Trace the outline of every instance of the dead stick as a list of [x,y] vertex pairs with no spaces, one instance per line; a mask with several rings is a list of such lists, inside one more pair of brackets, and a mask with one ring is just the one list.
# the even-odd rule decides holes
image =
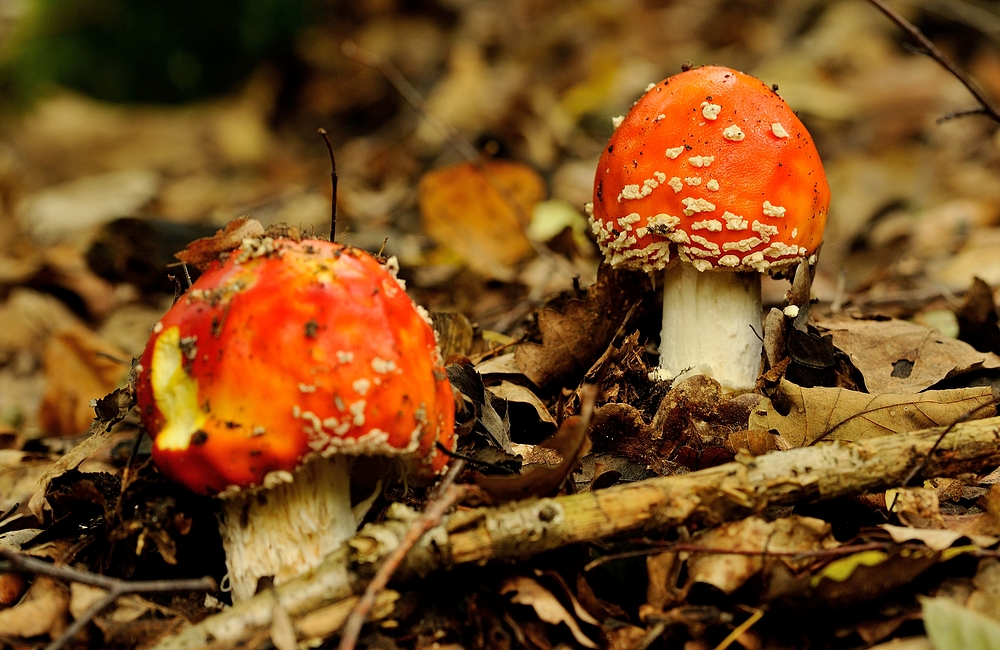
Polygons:
[[[399,568],[409,552],[427,531],[438,525],[446,512],[461,499],[467,488],[451,484],[458,472],[448,472],[451,479],[444,492],[431,502],[422,516],[415,520],[398,547],[381,565],[350,614],[344,626],[338,650],[354,650],[361,629],[370,614],[379,593],[386,588],[390,580]],[[461,465],[463,461],[457,461],[456,465]]]
[[67,645],[84,626],[118,598],[124,595],[136,593],[157,593],[181,591],[209,591],[217,588],[215,580],[210,577],[194,579],[137,581],[129,581],[57,565],[45,561],[20,554],[9,549],[0,548],[0,562],[9,565],[2,570],[45,575],[68,582],[74,582],[107,589],[107,593],[99,599],[78,618],[56,639],[46,646],[46,650],[58,650]]
[[[426,533],[405,559],[396,577],[404,579],[467,563],[523,559],[567,545],[686,526],[706,527],[756,514],[768,506],[810,502],[898,487],[915,465],[926,457],[926,463],[916,478],[951,477],[1000,465],[1000,417],[957,424],[930,454],[944,427],[888,436],[855,443],[840,441],[759,456],[746,464],[735,462],[683,475],[656,478],[597,491],[456,512]],[[385,522],[364,529],[310,573],[278,587],[282,603],[293,619],[362,591],[366,576],[397,547],[414,519],[412,511],[398,504],[391,507]],[[265,591],[201,622],[160,643],[157,650],[186,650],[203,647],[210,641],[236,646],[270,625],[273,597]]]

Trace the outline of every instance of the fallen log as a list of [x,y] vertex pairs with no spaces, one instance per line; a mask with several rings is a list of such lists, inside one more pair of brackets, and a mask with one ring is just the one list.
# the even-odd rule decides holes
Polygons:
[[[403,580],[466,563],[520,560],[570,544],[665,530],[676,526],[705,527],[750,516],[769,506],[811,502],[899,487],[906,479],[919,480],[983,471],[1000,465],[1000,416],[976,421],[856,442],[834,442],[769,454],[678,476],[656,478],[593,492],[517,502],[502,506],[458,511],[424,535],[403,564],[397,578]],[[313,571],[208,618],[158,643],[155,650],[191,650],[195,648],[254,647],[267,640],[276,601],[294,620],[360,593],[375,569],[397,546],[417,513],[397,503],[384,523],[368,525]]]

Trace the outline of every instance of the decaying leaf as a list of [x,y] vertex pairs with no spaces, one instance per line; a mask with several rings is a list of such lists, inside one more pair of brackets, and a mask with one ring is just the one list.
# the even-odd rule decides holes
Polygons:
[[583,633],[577,621],[553,594],[540,585],[536,580],[525,576],[514,576],[504,580],[500,590],[501,594],[513,593],[512,602],[532,607],[541,620],[554,625],[565,623],[578,643],[588,648],[598,648],[596,644]]
[[44,354],[46,372],[47,388],[39,411],[39,422],[47,432],[58,435],[77,435],[87,430],[94,418],[92,401],[107,394],[121,384],[129,372],[129,354],[80,325],[57,333],[48,340]]
[[868,392],[902,394],[921,392],[943,380],[975,370],[1000,368],[1000,358],[991,353],[978,352],[968,344],[945,336],[935,330],[901,320],[863,320],[842,316],[817,320],[818,329],[832,334],[834,345],[848,354],[852,362],[862,374]]
[[956,314],[959,326],[959,338],[979,351],[1000,354],[1000,328],[997,308],[994,302],[992,288],[980,278],[976,277],[967,292],[963,304]]
[[[764,553],[805,552],[838,546],[831,533],[831,526],[822,520],[798,516],[791,516],[770,522],[758,517],[752,517],[705,531],[696,538],[697,544],[713,549],[761,552],[761,555],[740,555],[721,553],[697,554],[688,563],[689,584],[708,583],[728,594],[732,593],[764,567]],[[792,557],[780,559],[794,571],[808,565],[810,559],[796,561]]]
[[643,607],[653,611],[663,612],[668,606],[676,604],[683,597],[684,591],[677,585],[683,565],[678,556],[678,552],[665,552],[652,555],[646,557],[647,578],[647,604]]
[[447,362],[452,355],[469,355],[472,349],[474,332],[473,327],[468,318],[461,313],[450,311],[431,311],[430,315],[437,337],[439,349],[443,359]]
[[244,239],[258,238],[264,236],[264,228],[259,222],[246,216],[242,216],[227,223],[224,229],[217,231],[214,236],[195,240],[183,251],[176,253],[175,257],[183,263],[191,264],[203,272],[211,262],[218,260],[221,253],[233,250],[240,247]]
[[790,447],[806,446],[820,440],[847,440],[851,441],[951,424],[972,414],[974,419],[990,417],[996,412],[990,387],[967,388],[912,394],[888,394],[874,395],[837,388],[803,388],[783,380],[773,401],[780,400],[788,415],[781,415],[775,404],[762,401],[751,413],[750,428],[778,432]]
[[0,512],[5,512],[19,503],[24,503],[31,495],[35,489],[40,478],[45,475],[56,458],[47,454],[9,450],[0,450]]
[[454,388],[471,401],[475,411],[475,423],[473,429],[483,435],[489,443],[501,449],[508,455],[515,455],[511,446],[510,427],[506,401],[485,388],[482,378],[468,361],[461,363],[451,364],[447,368],[449,380]]
[[817,598],[833,606],[853,604],[870,600],[908,583],[939,561],[941,555],[934,551],[894,549],[888,552],[878,550],[864,551],[833,561],[808,580]]
[[506,400],[511,421],[516,423],[520,434],[536,440],[545,438],[556,429],[557,423],[539,397],[526,387],[504,380],[499,385],[491,386],[488,390],[501,399]]
[[923,488],[900,488],[887,491],[885,497],[886,501],[892,512],[896,514],[902,523],[913,528],[928,529],[944,529],[944,523],[937,494],[933,489]]
[[15,637],[27,638],[45,635],[55,636],[65,628],[70,595],[53,578],[46,576],[37,576],[23,599],[17,606],[0,611],[0,634],[6,637]]
[[631,307],[638,302],[643,294],[645,282],[643,277],[628,271],[615,271],[602,264],[595,284],[588,287],[584,299],[571,297],[560,307],[547,305],[539,311],[537,319],[542,342],[520,344],[515,351],[515,362],[522,372],[536,385],[544,389],[550,389],[560,383],[567,384],[582,376],[602,354],[621,325]]
[[458,253],[470,268],[488,277],[510,281],[514,275],[514,265],[532,253],[532,244],[525,233],[534,204],[545,198],[545,187],[540,175],[525,164],[491,159],[479,166],[466,162],[428,172],[420,182],[420,210],[427,233],[437,241]]
[[88,436],[68,453],[52,464],[38,480],[36,488],[28,502],[29,511],[40,521],[45,521],[45,513],[50,510],[50,505],[45,498],[50,482],[70,469],[77,467],[101,446],[111,434],[112,428],[126,416],[135,404],[135,395],[131,382],[125,387],[114,390],[108,395],[98,400],[95,409],[97,416],[91,424]]

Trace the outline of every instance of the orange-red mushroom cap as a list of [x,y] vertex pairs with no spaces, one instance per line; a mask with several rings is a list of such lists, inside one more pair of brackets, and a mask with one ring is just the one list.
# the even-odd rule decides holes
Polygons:
[[153,458],[164,473],[198,493],[215,494],[234,486],[242,488],[263,485],[269,472],[291,472],[311,454],[385,455],[402,459],[418,477],[428,478],[442,469],[448,459],[435,446],[436,441],[452,448],[454,405],[450,386],[440,362],[433,330],[392,274],[364,251],[320,240],[264,240],[264,247],[234,252],[225,262],[212,265],[157,324],[140,362],[137,399],[143,421],[154,439]]
[[760,80],[728,68],[708,66],[688,70],[651,86],[618,125],[601,157],[595,179],[592,228],[610,265],[651,271],[664,268],[676,254],[700,270],[765,271],[813,254],[821,241],[831,194],[819,156],[808,132],[786,103]]

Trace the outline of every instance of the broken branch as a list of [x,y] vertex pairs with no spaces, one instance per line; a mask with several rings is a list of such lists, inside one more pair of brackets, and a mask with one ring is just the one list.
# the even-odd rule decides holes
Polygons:
[[[842,441],[764,455],[745,463],[735,462],[683,475],[657,478],[603,490],[456,512],[427,532],[403,562],[397,577],[404,579],[467,563],[523,559],[566,545],[683,526],[706,527],[749,516],[773,505],[811,502],[882,490],[901,485],[914,466],[926,458],[926,463],[916,478],[949,477],[1000,465],[1000,416],[956,425],[934,449],[944,427],[851,443]],[[350,597],[363,588],[368,576],[397,548],[417,514],[398,503],[390,509],[385,523],[367,526],[310,573],[277,587],[281,601],[293,620],[313,610]],[[205,646],[211,641],[236,646],[270,625],[274,596],[266,591],[177,634],[155,646],[159,650],[188,650]]]

